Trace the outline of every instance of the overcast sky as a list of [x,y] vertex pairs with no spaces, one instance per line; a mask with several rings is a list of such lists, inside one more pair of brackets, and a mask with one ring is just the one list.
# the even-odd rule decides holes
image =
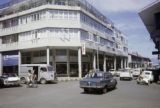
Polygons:
[[[138,14],[138,11],[147,5],[155,1],[156,0],[86,0],[89,2],[95,7],[112,21],[115,25],[118,28],[127,36],[129,47],[129,51],[135,51],[139,53],[144,56],[152,58],[158,57],[152,55],[152,51],[156,50],[155,49],[154,47],[155,47],[145,27]],[[0,4],[10,1],[11,0],[0,0]]]

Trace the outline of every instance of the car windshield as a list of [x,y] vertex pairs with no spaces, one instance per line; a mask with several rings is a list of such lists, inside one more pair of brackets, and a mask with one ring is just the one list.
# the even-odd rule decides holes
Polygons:
[[86,77],[89,78],[102,78],[103,77],[103,73],[89,73],[91,74],[87,74]]
[[148,72],[144,73],[147,75],[150,75],[150,73]]
[[46,67],[42,67],[39,69],[43,72],[47,72],[47,68]]
[[53,67],[51,66],[49,66],[48,69],[49,72],[53,71]]
[[8,77],[15,77],[18,76],[14,73],[5,73],[1,76]]

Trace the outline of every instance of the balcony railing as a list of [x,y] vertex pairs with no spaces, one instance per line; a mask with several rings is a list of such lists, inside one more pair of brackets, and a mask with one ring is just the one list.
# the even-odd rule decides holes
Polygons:
[[[81,7],[83,9],[92,14],[100,20],[107,24],[109,24],[113,25],[113,22],[106,17],[90,4],[85,0],[28,0],[28,1],[26,0],[14,0],[12,1],[2,5],[0,5],[0,15],[3,16],[9,14],[11,14],[27,10],[33,8],[48,4],[56,5],[60,5],[75,6]],[[11,7],[15,5],[13,4],[16,4],[21,3],[22,2],[22,3],[20,6],[13,8],[9,8]],[[23,3],[23,2],[24,1],[29,2],[27,3]]]
[[13,43],[1,44],[0,47],[0,51],[5,51],[16,50],[25,49],[36,48],[49,46],[62,47],[60,46],[67,47],[72,47],[72,46],[76,47],[81,46],[80,42],[81,41],[77,39],[79,38],[75,39],[70,39],[72,38],[68,39],[62,37],[62,38],[47,37],[49,38],[41,38],[41,39],[39,38],[26,41],[15,42]]

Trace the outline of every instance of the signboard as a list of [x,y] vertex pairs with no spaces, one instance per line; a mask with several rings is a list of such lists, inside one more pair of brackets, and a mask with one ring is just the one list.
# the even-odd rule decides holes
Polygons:
[[86,55],[86,47],[85,43],[82,43],[82,55]]
[[154,51],[153,50],[152,55],[156,55],[160,54],[160,51]]
[[3,54],[3,66],[14,66],[18,65],[18,61],[19,55],[18,57],[18,52],[11,52]]

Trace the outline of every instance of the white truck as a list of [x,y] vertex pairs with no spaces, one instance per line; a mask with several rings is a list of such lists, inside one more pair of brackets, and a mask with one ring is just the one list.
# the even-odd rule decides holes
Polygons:
[[28,75],[28,71],[30,70],[35,72],[34,73],[37,77],[37,81],[41,83],[42,84],[44,84],[49,81],[51,82],[55,82],[56,84],[57,80],[56,73],[53,67],[49,65],[45,64],[22,64],[20,67],[19,78],[20,76],[21,83],[26,83]]

